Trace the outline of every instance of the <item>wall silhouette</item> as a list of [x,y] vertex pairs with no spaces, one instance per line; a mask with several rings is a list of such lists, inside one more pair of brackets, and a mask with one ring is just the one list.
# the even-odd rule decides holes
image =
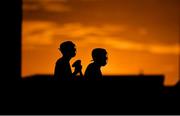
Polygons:
[[[151,96],[167,95],[179,95],[180,86],[180,82],[176,84],[178,85],[169,87],[170,86],[165,86],[163,85],[164,79],[164,75],[123,75],[109,76],[107,75],[103,77],[103,80],[99,81],[92,81],[88,80],[84,81],[85,80],[77,81],[73,81],[76,82],[80,82],[90,84],[88,83],[93,83],[93,85],[98,87],[101,86],[102,90],[107,90],[111,89],[112,91],[119,90],[117,91],[121,93],[121,95],[129,96],[128,95],[138,96],[145,95]],[[30,76],[22,79],[25,81],[27,80],[34,81],[53,81],[53,75],[33,75],[35,76]],[[67,81],[58,81],[62,83],[67,83]]]

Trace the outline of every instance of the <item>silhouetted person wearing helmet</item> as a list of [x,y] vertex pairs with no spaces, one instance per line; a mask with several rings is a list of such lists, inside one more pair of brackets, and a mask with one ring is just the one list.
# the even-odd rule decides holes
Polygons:
[[97,48],[93,49],[92,53],[93,63],[90,63],[86,69],[85,73],[84,77],[85,75],[86,80],[102,80],[103,78],[102,73],[100,68],[103,66],[105,66],[107,63],[107,53],[105,49],[101,48]]
[[57,60],[55,67],[54,76],[54,80],[74,80],[74,79],[79,72],[80,72],[82,68],[81,64],[80,66],[75,66],[75,69],[73,73],[72,74],[70,63],[69,63],[71,59],[72,58],[76,55],[76,51],[75,44],[73,42],[69,41],[67,41],[63,42],[61,45],[60,43],[60,47],[59,49],[62,54],[62,57]]

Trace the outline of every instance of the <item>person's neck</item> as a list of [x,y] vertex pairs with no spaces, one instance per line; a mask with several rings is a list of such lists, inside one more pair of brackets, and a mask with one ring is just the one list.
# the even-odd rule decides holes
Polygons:
[[101,65],[96,62],[93,63],[99,68],[101,68]]
[[62,58],[69,62],[71,58],[72,57],[63,56]]

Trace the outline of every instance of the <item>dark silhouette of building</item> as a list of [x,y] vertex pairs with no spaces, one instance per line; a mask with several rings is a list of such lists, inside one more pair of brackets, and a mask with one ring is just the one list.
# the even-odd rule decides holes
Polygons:
[[[162,93],[164,89],[165,88],[163,84],[164,80],[164,76],[162,75],[120,75],[116,76],[104,76],[102,81],[93,82],[93,84],[97,84],[97,86],[101,86],[102,90],[110,89],[112,90],[116,89],[117,90],[124,95],[131,94],[134,96],[135,95],[152,95],[150,96],[157,95],[162,94]],[[22,79],[24,80],[53,80],[53,75],[33,75],[35,76],[31,76],[24,78]],[[83,83],[89,83],[89,81],[83,81]],[[108,86],[109,85],[111,86]],[[135,93],[137,94],[134,94]]]
[[4,6],[8,6],[8,8],[9,10],[3,8],[1,11],[5,12],[3,13],[1,13],[1,23],[2,21],[1,30],[1,58],[1,75],[0,80],[3,81],[13,81],[20,80],[21,78],[21,32],[22,10],[21,8],[22,2],[21,0],[14,0],[16,1],[12,1],[10,5],[9,2],[3,1],[1,4]]
[[22,80],[27,81],[47,81],[55,79],[53,77],[55,76],[51,75],[44,75],[36,74],[38,75],[27,76],[23,78],[22,79]]

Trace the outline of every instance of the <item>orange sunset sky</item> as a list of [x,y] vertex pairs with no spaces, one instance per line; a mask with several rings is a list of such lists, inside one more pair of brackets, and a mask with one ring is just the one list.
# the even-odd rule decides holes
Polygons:
[[179,78],[179,67],[180,45],[179,38],[180,40],[180,0],[23,0],[23,11],[22,34],[22,77],[24,78],[31,75],[38,74],[53,74],[56,60],[61,56],[58,50],[59,44],[64,41],[69,40],[73,41],[76,45],[77,51],[77,55],[71,60],[71,64],[78,59],[82,59],[83,71],[84,72],[91,59],[91,52],[94,47],[102,47],[106,49],[108,53],[108,63],[102,70],[103,75],[139,74],[141,71],[145,74],[165,74],[165,85],[172,85],[176,84]]

